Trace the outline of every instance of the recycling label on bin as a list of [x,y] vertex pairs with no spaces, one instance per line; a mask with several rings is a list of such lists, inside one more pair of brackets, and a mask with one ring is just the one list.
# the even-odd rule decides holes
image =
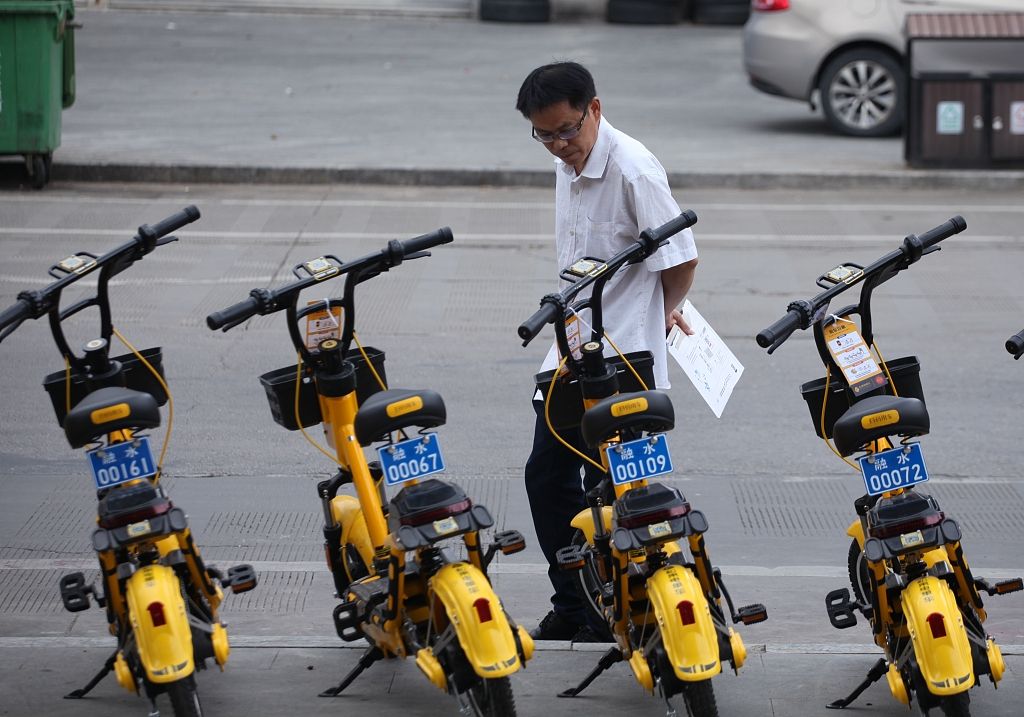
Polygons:
[[936,119],[937,133],[945,135],[954,135],[963,134],[964,130],[964,106],[963,102],[957,101],[942,101],[937,103],[936,110]]
[[1010,108],[1010,132],[1017,135],[1024,134],[1024,101],[1016,101],[1011,103]]

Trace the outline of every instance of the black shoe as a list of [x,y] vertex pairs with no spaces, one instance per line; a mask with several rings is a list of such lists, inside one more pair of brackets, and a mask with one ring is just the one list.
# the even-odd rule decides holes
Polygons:
[[610,633],[606,631],[602,634],[592,628],[588,625],[583,625],[570,640],[575,643],[609,643],[614,641]]
[[554,610],[551,610],[540,622],[538,626],[529,633],[534,640],[571,640],[581,629],[579,624],[568,620]]

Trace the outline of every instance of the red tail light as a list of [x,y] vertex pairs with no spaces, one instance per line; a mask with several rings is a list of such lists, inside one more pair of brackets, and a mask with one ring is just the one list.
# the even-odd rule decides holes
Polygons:
[[152,602],[147,606],[147,610],[149,613],[152,621],[153,627],[159,627],[166,624],[166,620],[163,603],[158,602]]
[[684,600],[680,602],[677,606],[683,625],[690,625],[695,623],[694,607],[692,602]]
[[944,616],[939,613],[933,613],[926,618],[926,620],[932,632],[932,637],[935,639],[946,637],[947,633],[944,621]]
[[492,615],[489,601],[485,598],[478,598],[473,604],[473,605],[477,612],[479,622],[484,623],[492,620]]
[[752,10],[760,12],[769,12],[786,10],[790,8],[789,0],[752,0]]
[[666,509],[630,516],[621,517],[618,521],[618,526],[629,529],[641,527],[665,521],[685,515],[689,512],[690,508],[689,503],[678,504]]
[[881,539],[888,538],[932,527],[941,523],[944,519],[944,513],[940,511],[907,521],[872,527],[869,531],[872,536]]

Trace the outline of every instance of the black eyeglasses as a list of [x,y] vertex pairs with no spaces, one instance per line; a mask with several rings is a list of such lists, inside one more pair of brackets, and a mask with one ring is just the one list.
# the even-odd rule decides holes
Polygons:
[[540,131],[535,127],[532,128],[532,137],[537,141],[546,144],[551,143],[558,139],[565,141],[571,140],[577,137],[587,116],[588,108],[586,108],[580,120],[574,127],[561,131],[552,133]]

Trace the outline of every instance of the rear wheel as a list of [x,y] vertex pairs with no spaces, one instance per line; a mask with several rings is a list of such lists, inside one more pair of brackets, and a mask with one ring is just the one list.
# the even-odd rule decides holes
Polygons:
[[202,717],[202,710],[194,678],[191,676],[170,684],[166,689],[175,717]]
[[867,564],[856,538],[851,543],[848,555],[848,574],[855,597],[859,603],[867,603],[870,590],[870,578]]
[[718,711],[713,686],[710,678],[699,682],[685,683],[682,693],[687,713],[690,717],[718,717]]
[[581,530],[576,530],[572,539],[572,545],[580,547],[584,556],[584,566],[576,572],[579,590],[583,598],[585,607],[591,614],[593,624],[604,625],[604,617],[599,600],[601,582],[597,566],[598,557],[594,548],[588,543],[584,534]]
[[950,697],[942,698],[939,704],[940,709],[945,717],[970,717],[970,697],[967,691]]
[[481,679],[466,692],[457,695],[461,712],[465,714],[470,714],[476,717],[515,717],[516,712],[511,683],[508,677],[489,679]]

